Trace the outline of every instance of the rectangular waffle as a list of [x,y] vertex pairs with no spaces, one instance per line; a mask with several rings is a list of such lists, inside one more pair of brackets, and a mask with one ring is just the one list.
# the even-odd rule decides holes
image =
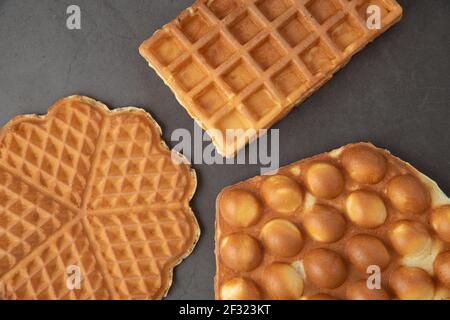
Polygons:
[[[395,0],[198,0],[178,17],[158,31],[140,46],[140,52],[170,88],[187,111],[211,136],[219,153],[228,157],[232,156],[249,142],[257,137],[258,132],[251,132],[243,138],[226,140],[226,129],[266,129],[282,118],[298,103],[304,100],[331,78],[333,74],[348,62],[350,58],[401,18],[402,9]],[[381,15],[381,30],[369,30],[366,25],[367,9],[371,5],[378,5]]]
[[[19,116],[10,121],[0,132],[0,299],[159,299],[165,296],[172,282],[172,270],[182,259],[190,254],[199,236],[199,227],[188,204],[196,188],[195,173],[182,158],[172,154],[161,138],[160,126],[143,109],[127,108],[111,111],[104,105],[86,97],[74,96],[59,100],[44,116]],[[79,288],[66,285],[71,279],[74,266],[79,272],[81,282]]]
[[[381,299],[450,299],[450,200],[434,182],[406,163],[384,150],[367,143],[358,143],[288,165],[272,175],[256,177],[224,189],[217,198],[216,233],[216,265],[215,290],[217,299],[348,299],[352,300]],[[378,271],[381,277],[379,287],[371,287],[374,283],[369,277]]]

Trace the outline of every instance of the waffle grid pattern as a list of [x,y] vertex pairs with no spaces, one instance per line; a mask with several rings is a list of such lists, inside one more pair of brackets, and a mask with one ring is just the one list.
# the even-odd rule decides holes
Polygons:
[[2,151],[2,160],[8,163],[13,168],[35,181],[39,181],[39,184],[76,205],[80,205],[82,194],[86,185],[86,177],[90,169],[90,160],[95,148],[94,141],[98,138],[102,116],[97,110],[84,106],[79,109],[70,109],[57,112],[50,121],[41,125],[36,125],[26,122],[17,127],[17,132],[8,135],[5,142],[10,148],[8,153]]
[[152,147],[153,134],[149,128],[145,127],[140,119],[134,116],[120,116],[112,118],[108,125],[104,147],[100,154],[100,162],[106,165],[97,167],[96,178],[90,206],[91,210],[109,209],[160,204],[177,203],[182,201],[188,183],[184,172],[179,172],[169,157],[161,157],[159,150]]
[[96,239],[102,249],[102,255],[105,259],[109,273],[115,278],[114,287],[121,300],[133,295],[136,299],[143,299],[149,294],[156,294],[163,282],[161,272],[174,255],[182,250],[185,243],[184,236],[191,233],[189,224],[185,221],[183,212],[159,211],[151,214],[140,212],[129,214],[121,214],[89,217],[89,220],[95,231]]
[[[103,278],[96,265],[96,261],[81,225],[77,223],[73,225],[67,225],[63,233],[59,233],[58,237],[43,248],[42,252],[26,262],[24,266],[7,278],[7,281],[13,289],[17,298],[27,297],[45,300],[68,299],[106,299],[112,297],[107,290]],[[80,290],[68,290],[66,268],[71,265],[80,266],[80,270],[82,282],[80,286]]]
[[[19,117],[5,127],[1,137],[0,150],[3,160],[0,164],[0,269],[0,287],[4,291],[1,298],[36,299],[158,299],[163,297],[171,283],[172,268],[191,251],[198,235],[198,227],[188,203],[196,185],[187,164],[176,165],[171,160],[171,153],[162,145],[157,127],[144,112],[133,109],[110,113],[106,107],[86,97],[70,97],[57,102],[45,118]],[[66,283],[70,275],[67,268],[73,265],[79,267],[82,281],[80,289],[69,290]],[[105,185],[108,179],[119,179],[113,194]],[[155,178],[148,192],[140,193],[146,188],[143,182],[147,176]],[[58,171],[65,171],[70,179],[62,186]],[[43,172],[46,157],[52,170],[51,175]],[[115,155],[121,147],[130,150],[119,156]],[[65,157],[72,159],[72,167],[63,163]],[[71,185],[80,190],[68,190]],[[33,151],[34,157],[26,156]],[[133,193],[128,189],[134,185]]]
[[[268,128],[290,111],[295,104],[304,100],[324,83],[356,53],[400,18],[402,8],[393,0],[223,0],[208,1],[201,0],[185,11],[177,18],[142,44],[140,52],[174,92],[180,102],[205,130],[209,130],[219,152],[226,156],[232,156],[255,136],[226,145],[224,138],[227,129],[261,129]],[[366,26],[366,8],[372,4],[379,5],[382,16],[382,30],[369,30]],[[218,130],[219,134],[211,129]]]

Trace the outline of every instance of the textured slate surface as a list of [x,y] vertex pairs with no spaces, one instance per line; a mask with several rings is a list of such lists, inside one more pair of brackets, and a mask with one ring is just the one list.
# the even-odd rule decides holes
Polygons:
[[[422,1],[400,1],[404,8],[404,19],[359,54],[324,87],[274,127],[280,129],[280,161],[282,165],[352,142],[367,141],[388,149],[434,179],[446,193],[450,194],[450,64],[448,57],[450,50],[449,18],[450,2],[446,0]],[[169,90],[139,55],[137,49],[140,43],[192,2],[188,0],[175,0],[169,1],[145,0],[76,0],[82,11],[82,30],[70,32],[66,27],[66,8],[74,1],[58,0],[0,0],[0,121],[2,125],[15,115],[25,113],[45,113],[48,106],[61,97],[73,94],[84,94],[103,101],[113,107],[133,105],[145,108],[154,116],[163,128],[165,140],[169,142],[172,131],[182,127],[194,132],[193,122]],[[199,188],[192,203],[202,228],[202,237],[193,254],[176,269],[174,284],[169,294],[169,299],[213,299],[215,198],[223,187],[259,174],[259,165],[220,166],[194,165],[199,177]]]

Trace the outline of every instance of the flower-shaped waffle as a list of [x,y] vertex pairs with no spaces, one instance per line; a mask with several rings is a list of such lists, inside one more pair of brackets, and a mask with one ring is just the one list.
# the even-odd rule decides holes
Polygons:
[[111,112],[104,104],[85,97],[73,96],[58,101],[45,116],[19,116],[7,124],[0,133],[0,298],[35,299],[160,299],[166,294],[172,282],[172,269],[192,251],[200,232],[189,202],[196,190],[196,176],[184,159],[173,161],[172,154],[162,140],[160,127],[144,110],[133,108],[120,109]]
[[441,299],[450,298],[450,200],[435,183],[408,164],[371,144],[359,143],[303,160],[280,169],[276,175],[257,177],[225,189],[217,199],[216,253],[217,261],[216,298],[223,299]]

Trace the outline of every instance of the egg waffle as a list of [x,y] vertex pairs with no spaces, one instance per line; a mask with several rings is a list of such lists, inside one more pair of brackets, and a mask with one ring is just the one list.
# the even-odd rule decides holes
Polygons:
[[217,272],[215,280],[216,299],[406,299],[449,299],[450,292],[450,200],[434,182],[409,165],[386,151],[367,143],[357,143],[295,163],[280,169],[275,175],[259,176],[227,188],[218,196],[216,224],[216,256]]

